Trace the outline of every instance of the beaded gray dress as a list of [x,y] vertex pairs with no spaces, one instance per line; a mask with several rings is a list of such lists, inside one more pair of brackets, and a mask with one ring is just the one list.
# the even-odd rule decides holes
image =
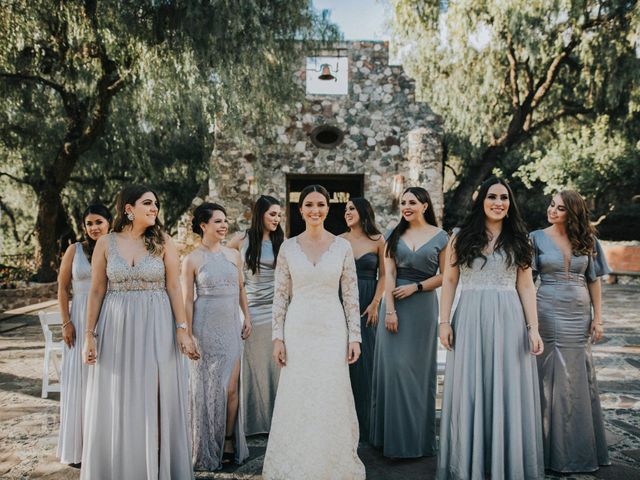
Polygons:
[[454,350],[447,353],[440,431],[440,446],[436,478],[440,480],[484,479],[487,474],[494,480],[519,480],[540,479],[544,477],[544,470],[538,382],[534,356],[530,352],[530,344],[522,305],[516,289],[517,266],[509,266],[500,250],[486,256],[486,262],[480,257],[474,259],[471,267],[464,265],[459,266],[459,284],[460,298],[451,323],[454,333]]
[[103,301],[97,325],[97,364],[90,368],[86,399],[81,480],[154,479],[165,480],[193,478],[187,419],[187,395],[183,362],[176,343],[174,319],[170,302],[165,286],[165,269],[162,257],[148,254],[131,267],[119,253],[115,233],[110,233],[107,260],[108,289]]
[[239,277],[236,265],[229,261],[223,252],[211,252],[200,248],[204,257],[203,262],[196,275],[196,288],[197,298],[194,304],[192,328],[201,356],[200,360],[189,362],[189,413],[192,431],[194,469],[199,470],[213,471],[221,468],[225,435],[234,435],[235,462],[240,464],[250,455],[244,434],[242,408],[240,401],[234,432],[226,432],[228,387],[233,369],[241,359],[243,347],[241,335],[242,326],[239,307]]
[[[370,442],[373,446],[382,447],[384,456],[398,458],[412,458],[436,455],[436,397],[438,318],[438,301],[435,291],[421,291],[401,300],[394,300],[398,319],[398,333],[391,333],[386,330],[383,317],[378,325],[374,361],[371,414]],[[415,251],[411,250],[401,238],[397,244],[396,257],[396,286],[413,284],[436,275],[438,271],[440,252],[447,247],[448,235],[441,229],[430,240]],[[386,314],[384,302],[380,314]]]
[[[373,363],[376,335],[376,327],[372,325],[367,326],[367,315],[360,317],[361,330],[361,355],[358,361],[350,366],[350,376],[360,431],[360,441],[368,441],[371,404],[371,393],[373,369]],[[378,281],[378,254],[374,252],[367,252],[355,260],[358,284],[359,302],[360,313],[362,314],[371,303],[375,295]]]
[[[260,267],[255,274],[249,269],[245,267],[245,286],[253,327],[251,335],[245,340],[242,371],[242,394],[245,416],[245,434],[250,435],[269,432],[279,377],[279,369],[272,358],[273,345],[271,338],[271,321],[274,290],[274,274],[275,260],[271,240],[263,240],[261,248]],[[242,258],[244,258],[249,244],[249,239],[245,238],[241,251]]]
[[596,256],[571,256],[566,265],[562,252],[542,229],[530,234],[534,247],[534,269],[541,279],[537,295],[537,304],[540,333],[545,346],[544,353],[537,359],[542,407],[543,435],[545,455],[545,467],[560,472],[588,472],[597,470],[600,465],[609,465],[606,437],[589,337],[589,329],[591,321],[591,301],[587,284],[610,272],[600,244],[596,240]]
[[77,241],[71,271],[73,297],[70,312],[70,319],[75,329],[76,334],[75,343],[72,348],[64,348],[61,373],[60,419],[60,425],[57,455],[61,462],[65,464],[80,463],[82,456],[82,429],[87,379],[89,368],[83,361],[82,354],[86,321],[86,311],[88,295],[91,284],[91,266],[83,250],[82,243]]

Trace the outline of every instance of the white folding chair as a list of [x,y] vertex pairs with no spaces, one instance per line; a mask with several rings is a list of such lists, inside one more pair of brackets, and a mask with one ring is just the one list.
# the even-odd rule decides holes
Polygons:
[[57,342],[53,341],[53,333],[50,328],[51,325],[62,325],[60,313],[56,311],[46,312],[42,311],[38,313],[45,340],[44,364],[42,384],[42,398],[47,398],[49,392],[60,392],[60,383],[52,384],[49,383],[49,368],[52,360],[53,362],[55,371],[60,381],[60,363],[58,355],[62,356],[64,349],[64,343],[62,340]]

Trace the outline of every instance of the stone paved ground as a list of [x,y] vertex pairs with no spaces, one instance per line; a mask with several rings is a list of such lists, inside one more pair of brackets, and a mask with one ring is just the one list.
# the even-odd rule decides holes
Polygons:
[[[54,393],[47,399],[40,398],[43,350],[42,332],[36,315],[24,315],[0,321],[0,479],[79,479],[79,470],[58,464],[55,457],[57,438],[59,395]],[[594,352],[613,465],[602,468],[594,475],[548,476],[548,479],[592,480],[596,478],[621,480],[640,479],[640,286],[613,285],[604,287],[604,317],[607,327],[605,340],[594,348]],[[396,461],[383,458],[376,450],[363,446],[359,452],[367,468],[367,478],[375,480],[433,479],[435,460],[430,458],[408,461]],[[245,465],[225,471],[214,473],[198,472],[196,477],[200,479],[259,479],[267,436],[250,437],[251,458]]]

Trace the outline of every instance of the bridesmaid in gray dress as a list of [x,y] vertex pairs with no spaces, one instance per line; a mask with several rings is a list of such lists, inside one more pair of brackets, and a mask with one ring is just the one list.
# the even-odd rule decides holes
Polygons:
[[228,246],[239,250],[244,260],[245,286],[253,328],[251,336],[245,340],[242,368],[242,399],[245,416],[245,435],[251,435],[269,432],[279,377],[279,368],[272,360],[271,321],[274,285],[275,260],[284,239],[284,233],[280,225],[282,213],[280,203],[274,197],[263,195],[256,200],[253,208],[251,225],[247,232],[236,235]]
[[[531,249],[525,228],[508,183],[493,176],[482,184],[469,214],[449,243],[444,274],[440,318],[440,340],[448,351],[442,408],[437,474],[439,480],[483,479],[490,475],[492,480],[509,479],[527,480],[544,478],[544,472],[539,397],[534,356],[542,353],[543,345],[537,330],[535,291],[531,270]],[[460,289],[460,298],[451,323],[449,322],[456,289]]]
[[[249,314],[242,279],[240,254],[235,250],[222,246],[228,227],[225,208],[213,203],[203,203],[194,210],[192,228],[202,239],[201,245],[186,257],[183,266],[183,279],[185,286],[185,303],[188,319],[192,317],[193,333],[202,356],[198,362],[190,362],[189,393],[189,413],[192,432],[194,469],[198,470],[215,471],[233,460],[240,465],[249,455],[244,433],[242,411],[239,407],[239,374],[244,340],[251,332],[251,318]],[[240,319],[239,305],[245,316],[244,325]],[[197,298],[194,303],[194,284],[196,289]]]
[[350,366],[350,377],[356,408],[360,432],[360,441],[368,441],[371,405],[371,393],[373,369],[373,362],[380,303],[384,292],[384,238],[376,226],[374,212],[370,204],[366,199],[356,197],[347,202],[345,212],[345,220],[349,231],[341,235],[350,243],[354,253],[358,283],[361,329],[361,355],[358,361]]
[[[67,348],[64,350],[61,373],[60,425],[57,455],[61,462],[76,467],[80,465],[82,454],[82,424],[88,372],[88,366],[83,364],[82,358],[83,338],[82,333],[85,329],[87,302],[91,281],[91,258],[97,240],[108,233],[111,220],[111,214],[105,205],[96,204],[88,207],[83,214],[82,221],[84,231],[87,238],[86,242],[78,242],[68,247],[62,260],[58,277],[58,300],[62,321],[63,339]],[[73,301],[69,310],[69,303],[71,288],[73,292]]]
[[435,290],[441,285],[442,276],[438,271],[443,265],[444,253],[448,238],[447,233],[438,228],[431,200],[427,191],[419,187],[409,187],[403,194],[401,200],[402,219],[388,237],[385,254],[385,301],[382,310],[385,314],[385,322],[378,325],[374,362],[372,397],[370,442],[373,446],[382,447],[384,456],[398,458],[411,458],[436,455],[436,428],[435,424],[437,351],[437,326],[438,302]]
[[589,338],[595,343],[603,336],[601,309],[601,287],[599,277],[609,272],[602,248],[595,237],[595,230],[590,223],[588,209],[582,197],[575,191],[562,191],[554,196],[547,211],[550,228],[532,232],[531,237],[534,247],[534,269],[541,279],[537,295],[537,304],[541,335],[545,345],[545,353],[538,358],[538,368],[542,409],[545,467],[561,473],[595,471],[602,465],[610,465],[602,414]]
[[83,443],[81,480],[134,479],[155,479],[164,480],[193,478],[187,419],[185,374],[179,350],[197,360],[198,355],[186,321],[179,279],[179,260],[177,251],[170,237],[163,232],[158,217],[158,200],[154,192],[143,186],[130,186],[120,193],[117,202],[117,212],[112,233],[99,239],[92,257],[92,280],[88,303],[83,358],[91,365],[87,389]]

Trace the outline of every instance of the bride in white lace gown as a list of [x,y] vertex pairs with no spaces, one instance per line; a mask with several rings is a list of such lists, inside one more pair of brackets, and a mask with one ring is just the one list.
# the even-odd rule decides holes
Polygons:
[[[307,228],[304,233],[283,243],[277,260],[273,309],[273,325],[274,359],[282,367],[276,397],[271,429],[263,469],[263,479],[268,480],[357,480],[365,478],[365,469],[357,454],[359,432],[354,401],[350,383],[348,365],[355,362],[360,354],[360,324],[356,269],[350,242],[324,231],[323,222],[329,210],[329,195],[323,187],[314,185],[304,188],[298,204]],[[339,294],[342,289],[342,304]]]

